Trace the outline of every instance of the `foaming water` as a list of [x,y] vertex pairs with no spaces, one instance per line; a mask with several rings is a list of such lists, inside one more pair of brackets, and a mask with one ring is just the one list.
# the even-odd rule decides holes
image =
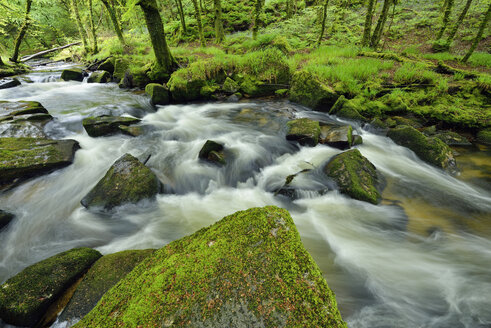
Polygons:
[[[341,150],[322,145],[298,148],[285,140],[285,122],[294,117],[310,117],[325,122],[341,122],[335,118],[287,102],[219,103],[151,107],[146,97],[108,85],[49,81],[45,83],[27,83],[15,88],[0,91],[0,100],[38,100],[57,118],[44,129],[50,137],[76,139],[83,148],[76,153],[74,163],[66,168],[33,180],[0,195],[0,208],[12,211],[18,216],[0,235],[0,281],[4,281],[27,266],[69,248],[83,246],[93,247],[106,254],[128,249],[157,248],[206,226],[238,210],[273,204],[289,209],[307,248],[323,271],[330,286],[336,292],[339,308],[350,327],[488,327],[491,323],[491,226],[488,221],[491,211],[491,196],[489,190],[466,179],[458,179],[420,161],[413,153],[384,137],[372,134],[354,125],[365,141],[359,149],[388,180],[382,204],[377,206],[351,199],[338,193],[331,182],[322,173],[322,165]],[[142,160],[151,155],[147,164],[167,187],[157,200],[122,206],[109,216],[86,211],[79,202],[105,173],[115,160],[129,152]],[[147,132],[136,139],[121,135],[92,139],[83,130],[81,123],[83,117],[100,114],[140,116]],[[199,151],[207,139],[224,143],[228,165],[219,167],[198,160]],[[274,193],[284,185],[286,176],[297,174],[290,186],[295,189],[295,200]],[[60,73],[40,72],[39,77]]]

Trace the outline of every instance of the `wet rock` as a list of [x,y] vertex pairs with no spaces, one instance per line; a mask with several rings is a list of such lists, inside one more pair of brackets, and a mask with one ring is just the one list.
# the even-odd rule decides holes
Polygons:
[[101,255],[98,251],[87,248],[77,248],[56,255],[28,267],[15,276],[7,280],[0,288],[0,318],[6,323],[18,326],[26,326],[33,327],[40,321],[48,309],[63,293],[68,288],[80,277],[85,273],[88,269]]
[[170,100],[170,94],[168,89],[163,85],[155,83],[151,83],[146,85],[145,89],[145,93],[150,96],[151,100],[151,103],[155,105],[165,105],[169,104]]
[[484,144],[491,145],[491,129],[486,129],[488,130],[482,130],[477,133],[477,141]]
[[21,85],[21,82],[16,78],[3,78],[5,79],[0,79],[0,89],[5,89],[15,87]]
[[325,144],[329,146],[343,150],[350,148],[353,142],[352,127],[351,125],[341,126],[334,126],[322,125],[321,128],[320,143]]
[[59,322],[67,321],[74,324],[76,320],[81,319],[93,309],[104,294],[131,271],[138,264],[144,259],[156,250],[151,249],[146,250],[129,250],[103,256],[95,262],[84,277],[67,305],[58,319]]
[[71,69],[64,69],[61,75],[61,79],[65,81],[70,81],[72,80],[82,82],[84,78],[84,74],[82,69],[77,69],[75,68]]
[[389,128],[387,124],[385,122],[378,118],[374,118],[369,124],[369,125],[364,126],[364,128],[371,132],[383,135],[387,135],[386,134]]
[[381,199],[381,180],[374,165],[360,153],[358,149],[353,149],[334,156],[326,165],[323,170],[326,175],[334,180],[339,188],[340,192],[346,194],[355,199],[368,202],[374,204],[378,204]]
[[197,100],[201,98],[201,89],[205,84],[205,80],[201,79],[183,80],[178,80],[173,74],[171,78],[167,83],[173,99],[177,102],[185,102]]
[[39,102],[31,101],[20,101],[16,102],[0,101],[0,121],[13,119],[14,115],[15,116],[30,114],[49,114],[47,110]]
[[208,85],[204,85],[200,90],[200,94],[202,99],[206,99],[207,100],[211,99],[215,100],[218,99],[216,93],[220,88],[220,86],[216,84],[206,84]]
[[0,138],[0,190],[13,186],[22,181],[29,178],[42,175],[69,165],[73,162],[75,151],[80,148],[78,142],[74,140],[55,140],[31,138]]
[[408,148],[415,152],[417,156],[426,162],[433,165],[448,171],[452,172],[456,170],[456,163],[451,150],[446,144],[439,139],[427,137],[423,134],[414,128],[409,126],[399,126],[396,128],[390,129],[387,135],[389,137],[397,144]]
[[126,203],[137,203],[142,200],[154,198],[159,192],[161,188],[160,182],[153,172],[136,158],[129,154],[125,154],[112,165],[105,175],[82,200],[81,203],[85,208],[101,208],[104,210],[110,210]]
[[89,83],[106,83],[111,82],[111,75],[109,72],[105,71],[94,71],[89,77],[87,81]]
[[105,71],[111,73],[109,74],[113,74],[115,70],[115,61],[113,57],[107,59],[97,67],[97,70],[101,71]]
[[307,71],[301,70],[293,74],[290,91],[290,100],[294,102],[299,103],[308,107],[324,111],[328,111],[332,107],[339,97],[333,89],[320,81],[317,77]]
[[130,126],[120,125],[118,128],[123,134],[135,137],[137,137],[144,134],[145,132],[145,128],[142,126]]
[[282,87],[275,84],[271,84],[261,80],[254,76],[248,75],[244,75],[240,80],[240,90],[246,97],[250,97],[254,98],[259,97],[274,96],[276,91]]
[[139,123],[141,121],[140,119],[128,117],[110,116],[103,115],[103,116],[85,118],[82,123],[89,136],[94,137],[104,136],[121,132],[119,126],[128,126]]
[[27,137],[48,138],[44,131],[44,128],[47,123],[53,119],[46,109],[38,102],[32,101],[22,101],[14,102],[0,101],[0,137]]
[[336,306],[335,296],[328,286],[319,268],[305,249],[292,219],[287,211],[273,206],[241,211],[226,217],[216,223],[193,234],[173,242],[149,256],[115,286],[107,292],[95,308],[78,323],[77,327],[125,326],[174,327],[327,327],[337,328],[346,327]]
[[13,214],[0,209],[0,230],[2,229],[10,223],[15,217],[15,215]]
[[[398,116],[392,116],[391,118],[395,123],[396,126],[403,125],[411,126],[412,127],[416,129],[422,128],[423,125],[416,119],[414,118],[410,118]],[[392,123],[391,127],[394,127]]]
[[451,131],[439,131],[434,134],[431,136],[439,139],[449,146],[472,146],[472,143],[467,140],[468,139],[455,132]]
[[223,144],[221,144],[211,140],[207,140],[202,148],[199,153],[198,158],[218,165],[225,165],[226,163]]
[[317,145],[321,131],[320,129],[319,122],[311,120],[307,118],[302,118],[287,122],[288,130],[286,139],[290,141],[295,141],[302,145],[313,146]]
[[223,84],[222,89],[225,93],[232,94],[236,93],[240,88],[239,84],[229,77],[228,76]]
[[359,112],[355,102],[348,100],[343,96],[340,96],[330,110],[329,114],[338,116],[339,117],[359,121],[366,121],[366,118],[362,116]]
[[359,135],[353,135],[353,139],[352,146],[355,146],[363,144],[363,138]]

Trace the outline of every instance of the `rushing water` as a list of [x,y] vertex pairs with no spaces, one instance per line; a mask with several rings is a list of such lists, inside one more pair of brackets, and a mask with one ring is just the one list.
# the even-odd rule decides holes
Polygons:
[[[58,82],[60,66],[48,66],[25,76],[22,86],[0,91],[0,100],[39,100],[56,119],[45,127],[50,137],[76,139],[82,147],[76,154],[74,163],[66,168],[33,180],[0,195],[0,208],[14,212],[18,216],[0,235],[0,283],[27,266],[62,251],[79,246],[93,247],[106,254],[128,249],[157,248],[208,225],[237,210],[272,204],[289,209],[307,248],[323,271],[330,286],[336,293],[340,311],[350,327],[491,327],[491,175],[489,150],[460,149],[461,177],[452,177],[422,162],[409,150],[396,145],[387,138],[367,132],[355,125],[364,142],[359,149],[388,179],[382,204],[377,206],[351,199],[335,191],[321,173],[322,164],[341,151],[324,145],[298,148],[285,140],[285,122],[294,117],[310,117],[324,122],[337,119],[284,101],[264,102],[215,103],[165,106],[154,109],[144,95],[118,89],[114,84],[103,85],[72,82]],[[89,212],[80,205],[80,200],[105,173],[114,161],[127,152],[143,159],[151,155],[148,164],[166,185],[166,193],[158,196],[156,201],[124,206],[111,215],[103,216]],[[83,117],[102,114],[142,116],[147,133],[136,138],[120,135],[98,138],[90,138],[80,125]],[[232,162],[223,169],[198,161],[197,154],[207,138],[224,143]],[[297,189],[295,201],[274,193],[284,182],[286,177],[307,168],[314,169],[295,178],[293,184]]]

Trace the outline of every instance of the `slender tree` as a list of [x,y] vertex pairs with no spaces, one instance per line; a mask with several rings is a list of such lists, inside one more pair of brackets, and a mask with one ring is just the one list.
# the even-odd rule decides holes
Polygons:
[[368,3],[367,13],[365,18],[364,31],[363,37],[362,40],[362,46],[368,46],[370,42],[371,31],[373,14],[375,2],[375,0],[369,0]]
[[120,42],[124,46],[125,42],[121,28],[114,9],[108,1],[109,0],[101,0],[109,14],[111,20],[115,31]]
[[321,30],[318,41],[317,42],[317,47],[321,46],[320,45],[325,31],[325,27],[327,15],[327,9],[329,1],[330,0],[325,0],[323,8],[323,17],[321,26]]
[[485,28],[491,17],[491,3],[490,3],[487,10],[486,14],[485,14],[481,23],[477,34],[469,50],[462,60],[463,62],[467,62],[470,57],[478,45],[482,38]]
[[32,0],[27,0],[26,3],[26,9],[25,14],[24,21],[18,34],[15,41],[14,51],[12,56],[9,60],[13,62],[18,62],[18,59],[20,47],[22,41],[26,33],[31,21],[29,16],[31,9],[32,4]]
[[201,11],[198,3],[197,0],[192,0],[195,11],[195,16],[197,21],[199,37],[201,46],[205,48],[206,44],[203,32],[201,16]]
[[441,39],[442,38],[445,31],[448,26],[449,21],[453,6],[454,2],[454,0],[446,0],[444,4],[444,13],[442,23],[442,25],[437,35],[437,40]]
[[223,26],[222,15],[221,0],[214,0],[215,20],[215,34],[216,42],[219,43],[224,40],[224,31]]
[[154,52],[155,54],[157,66],[165,72],[170,73],[177,65],[168,47],[165,36],[164,27],[157,5],[156,0],[139,0],[137,3],[142,9]]
[[467,0],[465,5],[461,13],[456,21],[453,25],[449,35],[448,36],[446,42],[449,46],[450,45],[454,38],[460,25],[464,19],[471,5],[472,1],[473,0]]
[[94,22],[93,11],[93,1],[91,0],[89,0],[89,15],[90,25],[93,42],[93,47],[92,49],[93,53],[97,53],[98,51],[98,46],[97,39],[96,30]]
[[81,19],[80,14],[78,8],[77,0],[71,0],[71,7],[72,13],[76,21],[80,37],[81,37],[83,47],[87,53],[88,52],[89,52],[86,35],[85,32]]
[[187,30],[186,25],[184,12],[182,2],[181,0],[176,0],[176,2],[178,9],[179,16],[183,33],[186,34],[187,32]]
[[262,10],[264,2],[264,0],[256,0],[254,14],[253,21],[253,25],[252,29],[253,39],[256,41],[259,28],[260,15],[261,15]]
[[388,13],[393,0],[384,0],[382,11],[380,15],[376,26],[372,36],[371,38],[371,42],[370,43],[372,48],[376,48],[377,47],[383,33],[383,30],[388,17]]

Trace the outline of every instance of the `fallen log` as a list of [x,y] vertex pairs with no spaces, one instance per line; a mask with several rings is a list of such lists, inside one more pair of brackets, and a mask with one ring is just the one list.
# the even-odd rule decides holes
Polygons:
[[31,59],[33,59],[42,56],[46,54],[60,50],[76,45],[81,44],[80,40],[79,42],[72,43],[64,46],[58,47],[52,49],[46,50],[27,56],[23,56],[20,61],[21,62],[25,62]]

